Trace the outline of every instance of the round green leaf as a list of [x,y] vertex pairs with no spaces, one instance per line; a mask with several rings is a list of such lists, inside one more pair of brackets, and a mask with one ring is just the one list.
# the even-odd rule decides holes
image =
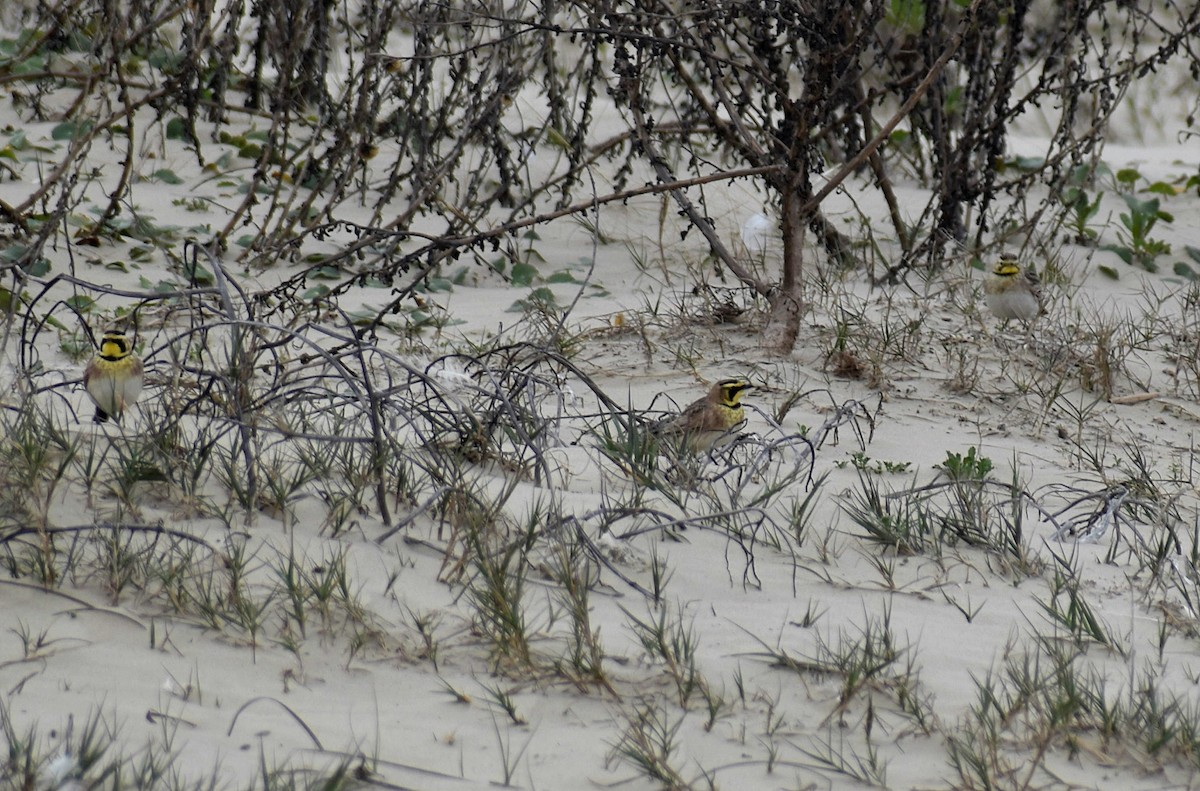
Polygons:
[[537,268],[527,263],[521,262],[513,265],[510,277],[513,284],[519,286],[526,286],[531,285],[534,280],[538,275]]

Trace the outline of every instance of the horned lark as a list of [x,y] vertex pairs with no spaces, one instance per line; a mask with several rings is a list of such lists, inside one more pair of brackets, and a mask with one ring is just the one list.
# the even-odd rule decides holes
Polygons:
[[110,416],[119,419],[127,408],[135,403],[139,396],[143,383],[143,364],[133,352],[129,339],[119,330],[109,330],[102,336],[99,351],[86,368],[83,377],[85,388],[96,405],[95,422],[105,422]]
[[1041,282],[1035,271],[1031,267],[1022,272],[1016,257],[1006,254],[1000,258],[992,274],[985,282],[986,303],[995,316],[1006,321],[1013,319],[1029,322],[1046,312],[1042,300]]
[[741,401],[743,395],[754,388],[751,383],[741,378],[726,378],[715,383],[706,396],[692,403],[678,415],[664,419],[654,429],[655,434],[661,438],[676,442],[681,450],[693,453],[704,452],[729,442],[746,421],[744,410]]

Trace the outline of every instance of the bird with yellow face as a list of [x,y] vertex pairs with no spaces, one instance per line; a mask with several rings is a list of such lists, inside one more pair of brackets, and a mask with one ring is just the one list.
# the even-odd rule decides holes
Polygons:
[[690,453],[703,453],[728,443],[746,422],[745,410],[741,402],[742,397],[755,387],[744,378],[727,378],[716,382],[705,396],[690,404],[677,415],[665,418],[652,429],[657,437],[676,444],[682,451]]
[[985,282],[984,287],[986,302],[992,313],[997,317],[1005,321],[1016,319],[1026,323],[1046,313],[1043,302],[1040,278],[1032,268],[1022,270],[1017,259],[1013,255],[1006,254],[1001,256],[992,274]]
[[118,330],[109,330],[103,334],[97,352],[84,371],[83,382],[86,390],[96,406],[95,422],[100,423],[112,418],[119,422],[124,412],[136,402],[142,389],[144,371],[142,362],[133,352],[131,343],[124,333]]

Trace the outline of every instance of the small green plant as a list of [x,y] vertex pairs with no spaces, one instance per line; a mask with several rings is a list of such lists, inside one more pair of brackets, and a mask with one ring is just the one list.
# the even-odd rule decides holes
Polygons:
[[441,621],[441,616],[433,613],[422,613],[408,609],[409,616],[422,640],[423,648],[419,656],[430,661],[435,672],[439,670],[438,663],[439,650],[440,646],[435,633]]
[[1038,602],[1050,623],[1064,629],[1073,639],[1076,645],[1081,649],[1089,643],[1099,643],[1123,657],[1128,651],[1116,638],[1109,627],[1100,620],[1090,604],[1084,597],[1074,570],[1064,558],[1055,555],[1059,565],[1049,582],[1050,594],[1048,600]]
[[977,447],[972,447],[964,454],[948,452],[946,461],[940,467],[950,479],[957,482],[986,480],[994,467],[992,461],[988,458],[977,454]]
[[528,722],[517,709],[516,703],[513,697],[513,690],[504,688],[498,683],[494,686],[483,684],[483,688],[493,704],[505,713],[511,722],[516,725],[524,725]]
[[813,736],[808,747],[800,747],[801,752],[821,767],[854,779],[863,784],[883,788],[888,788],[886,777],[887,762],[881,759],[875,746],[867,739],[865,745],[865,754],[860,754],[848,740],[847,735],[830,724],[826,737]]
[[1173,222],[1173,216],[1160,208],[1160,201],[1158,197],[1142,200],[1129,193],[1121,196],[1126,203],[1129,211],[1119,215],[1122,226],[1118,231],[1121,244],[1107,245],[1103,248],[1116,254],[1128,265],[1139,265],[1149,271],[1157,271],[1155,259],[1160,256],[1172,252],[1169,244],[1160,240],[1152,239],[1150,235],[1157,223],[1161,221],[1168,223]]
[[464,691],[456,687],[449,681],[439,675],[439,680],[445,693],[451,697],[454,703],[462,705],[471,705],[473,701],[472,697]]
[[881,490],[877,482],[860,468],[859,473],[860,488],[851,492],[848,498],[841,506],[844,512],[863,530],[862,537],[871,542],[894,550],[901,555],[924,553],[933,543],[939,529],[924,504],[914,497],[893,498]]
[[548,566],[551,578],[560,585],[559,601],[565,614],[569,629],[567,654],[558,663],[558,670],[576,683],[594,682],[610,689],[604,667],[604,653],[598,630],[592,623],[590,598],[591,588],[596,580],[594,568],[588,561],[581,544],[568,538],[557,545]]
[[609,752],[609,760],[623,763],[632,767],[650,779],[662,784],[662,788],[683,789],[690,787],[672,761],[676,750],[678,733],[683,721],[683,716],[673,722],[669,720],[665,711],[644,704],[628,714],[626,728]]
[[704,688],[705,683],[697,668],[696,660],[699,640],[691,623],[685,624],[681,618],[673,618],[666,607],[660,607],[656,616],[652,609],[648,618],[643,620],[622,608],[636,637],[648,655],[657,660],[661,660],[676,687],[679,705],[685,708],[692,695]]
[[659,544],[654,544],[651,548],[650,568],[652,601],[656,604],[660,604],[668,584],[672,576],[672,572],[667,564],[668,558],[659,554]]
[[1086,191],[1076,187],[1070,187],[1064,191],[1061,197],[1062,202],[1068,209],[1067,225],[1072,231],[1071,241],[1076,244],[1085,245],[1093,244],[1098,236],[1098,232],[1088,225],[1098,212],[1104,193],[1097,192],[1094,199],[1090,199]]
[[[518,765],[533,740],[533,734],[531,733],[520,748],[514,751],[509,730],[502,731],[499,723],[493,714],[492,720],[502,767],[502,787],[508,788],[512,787],[512,780],[517,771]],[[521,725],[525,724],[523,720],[515,724]],[[510,717],[514,713],[510,712]]]
[[706,684],[701,686],[701,694],[704,700],[707,717],[704,727],[705,732],[711,732],[717,721],[732,705],[732,701],[726,698],[723,690],[719,693]]
[[650,426],[640,423],[631,406],[628,411],[612,413],[611,418],[603,421],[594,433],[600,453],[637,484],[650,488],[659,488],[662,484],[657,473],[659,446],[657,438]]
[[474,608],[477,627],[489,644],[496,671],[503,666],[529,668],[533,662],[525,590],[528,552],[534,543],[533,538],[539,527],[539,513],[531,513],[523,528],[511,536],[507,535],[503,521],[497,518],[502,502],[486,509],[473,497],[467,496],[460,531],[465,542],[468,561],[473,569],[466,586],[467,598]]
[[46,654],[46,649],[55,641],[48,639],[49,627],[36,633],[18,617],[16,627],[7,630],[17,636],[23,646],[22,659],[26,661],[42,659]]
[[950,595],[945,588],[940,588],[939,591],[946,602],[950,604],[962,614],[968,623],[972,623],[983,608],[987,601],[979,603],[978,606],[973,606],[969,593],[965,598],[965,604]]
[[852,453],[850,459],[835,460],[835,465],[840,469],[844,469],[848,466],[852,466],[856,470],[868,472],[878,475],[887,474],[902,474],[908,472],[912,465],[912,462],[902,462],[871,459],[865,452],[857,451]]

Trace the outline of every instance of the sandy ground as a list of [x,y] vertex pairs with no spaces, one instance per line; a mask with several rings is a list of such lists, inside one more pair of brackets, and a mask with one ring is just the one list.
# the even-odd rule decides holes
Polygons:
[[[815,285],[799,342],[790,356],[769,355],[757,344],[759,316],[721,325],[694,321],[696,283],[718,283],[693,235],[685,243],[668,227],[666,257],[659,256],[658,199],[647,198],[602,210],[603,245],[578,223],[560,222],[539,229],[543,276],[565,268],[581,279],[593,254],[596,270],[568,325],[580,340],[575,360],[616,402],[646,408],[690,401],[721,376],[747,375],[760,386],[748,402],[769,415],[790,392],[806,393],[781,423],[785,433],[822,424],[839,404],[858,399],[875,420],[865,447],[845,428],[816,452],[813,476],[828,475],[802,541],[791,550],[758,545],[751,576],[742,549],[723,532],[699,529],[608,540],[615,568],[646,585],[654,555],[665,560],[670,576],[662,606],[655,608],[613,574],[602,571],[590,604],[614,692],[576,687],[548,668],[561,649],[562,622],[552,583],[531,572],[525,596],[541,672],[495,672],[461,586],[443,583],[437,526],[427,519],[378,544],[386,526],[370,513],[338,540],[322,531],[323,508],[310,491],[287,523],[260,512],[245,529],[257,558],[255,583],[266,587],[272,559],[289,546],[315,566],[344,549],[356,594],[380,627],[381,639],[355,652],[347,629],[314,625],[293,653],[267,630],[256,646],[237,628],[207,629],[197,617],[172,614],[151,589],[111,597],[87,574],[51,591],[31,579],[5,579],[0,587],[0,696],[16,733],[36,725],[47,754],[54,754],[70,729],[99,714],[133,755],[147,742],[179,749],[175,767],[185,778],[213,773],[237,788],[251,781],[261,764],[326,767],[343,754],[364,755],[379,781],[419,789],[481,789],[504,783],[531,789],[662,787],[612,755],[637,711],[653,711],[675,735],[670,761],[695,788],[853,788],[864,784],[814,757],[825,752],[864,762],[874,749],[891,789],[955,787],[946,741],[978,696],[978,682],[1057,632],[1044,613],[1057,557],[1074,559],[1083,593],[1124,651],[1093,644],[1082,659],[1113,696],[1136,697],[1147,679],[1199,707],[1197,640],[1174,627],[1159,643],[1168,592],[1150,585],[1127,555],[1105,564],[1115,531],[1094,542],[1056,541],[1051,525],[1027,514],[1027,545],[1041,572],[1013,573],[980,549],[954,548],[941,557],[887,553],[865,540],[840,506],[860,485],[853,454],[893,466],[871,474],[884,488],[903,489],[933,481],[948,453],[977,448],[1004,482],[1015,474],[1050,506],[1068,503],[1046,487],[1068,483],[1094,493],[1128,478],[1129,448],[1139,448],[1192,515],[1196,508],[1193,448],[1198,383],[1171,358],[1172,343],[1188,326],[1187,283],[1172,275],[1169,261],[1186,260],[1185,246],[1200,247],[1200,202],[1194,189],[1166,200],[1175,222],[1155,230],[1174,249],[1157,275],[1129,268],[1110,253],[1064,245],[1057,255],[1063,278],[1047,283],[1050,312],[1032,340],[1016,326],[1000,329],[982,305],[982,274],[962,262],[927,282],[872,290],[862,272],[826,273],[827,289]],[[1072,751],[1056,740],[1032,787],[1157,789],[1195,787],[1194,762],[1150,759],[1121,739],[1083,733]],[[885,621],[931,719],[923,728],[882,689],[841,702],[843,675],[782,668],[768,654],[813,658],[826,646],[849,646]],[[544,496],[561,497],[564,510],[581,516],[631,484],[587,442],[572,444],[598,403],[575,381],[552,488],[522,482],[507,509],[516,517]],[[1100,315],[1125,328],[1143,321],[1149,292],[1162,296],[1155,337],[1131,351],[1113,398],[1156,392],[1150,400],[1116,404],[1082,388],[1073,373],[1059,392],[1049,386],[1078,329]],[[417,364],[495,333],[520,331],[521,316],[506,309],[526,293],[480,271],[449,293],[432,296],[460,323],[395,347]],[[175,168],[185,183],[137,182],[129,201],[164,225],[218,224],[232,194],[202,177],[187,151],[168,148],[168,158],[144,166]],[[696,637],[696,668],[723,705],[713,724],[699,695],[683,707],[662,663],[646,655],[629,623],[665,614]],[[1111,146],[1104,157],[1112,169],[1135,165],[1151,179],[1195,174],[1198,149],[1167,128],[1147,142]],[[868,377],[839,377],[826,365],[840,309],[861,312],[860,338],[892,331],[896,339]],[[131,289],[169,274],[156,252],[119,274],[92,263],[130,259],[130,243],[74,250],[79,276]],[[113,505],[70,488],[54,497],[51,521],[60,526],[96,523]],[[142,516],[221,544],[229,535],[221,523],[148,500]],[[709,191],[728,203],[721,229],[732,238],[760,205],[734,187]],[[28,122],[3,102],[0,122],[49,147],[53,124]],[[145,428],[145,415],[135,411],[124,428],[71,425],[99,444]],[[0,182],[0,198],[15,203],[38,176],[28,157],[16,166],[21,179]],[[68,382],[81,370],[47,339],[42,361]],[[1110,193],[1095,223],[1111,242],[1123,204]],[[432,618],[438,647],[436,666],[423,649],[413,615]],[[210,212],[187,212],[171,200],[203,194],[215,199]],[[81,416],[90,414],[81,387],[60,388]],[[69,271],[66,248],[47,249],[54,274]],[[656,301],[663,306],[644,334],[630,330]],[[756,412],[746,430],[770,437],[775,429]],[[518,718],[504,713],[493,690],[510,693]],[[1103,475],[1085,464],[1080,446],[1100,454]],[[1029,746],[1015,737],[1009,743],[1017,768]],[[973,371],[969,387],[954,384],[963,363]],[[849,204],[833,198],[831,217],[849,216]],[[1097,273],[1101,262],[1121,271],[1117,282]],[[367,305],[382,303],[382,292],[353,295]],[[564,304],[578,286],[552,285]],[[1029,135],[1016,147],[1036,152],[1039,140]],[[117,166],[98,148],[97,168]]]

